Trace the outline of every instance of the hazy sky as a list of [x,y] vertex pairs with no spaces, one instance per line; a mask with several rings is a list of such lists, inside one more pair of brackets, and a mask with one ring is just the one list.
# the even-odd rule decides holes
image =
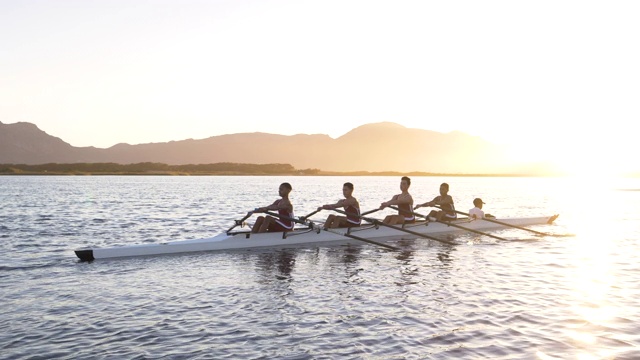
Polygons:
[[132,144],[207,137],[221,134],[258,131],[283,134],[322,133],[337,137],[362,124],[389,120],[410,127],[446,132],[458,130],[498,143],[521,145],[518,156],[555,156],[567,164],[584,168],[593,162],[609,164],[611,170],[627,169],[630,153],[636,154],[634,125],[640,116],[640,1],[327,1],[256,1],[128,0],[29,1],[0,0],[0,122],[28,121],[75,146],[108,147],[123,141]]

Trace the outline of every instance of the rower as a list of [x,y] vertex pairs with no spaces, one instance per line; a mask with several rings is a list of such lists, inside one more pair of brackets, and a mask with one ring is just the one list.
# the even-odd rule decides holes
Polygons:
[[448,193],[449,189],[449,185],[446,183],[442,183],[439,190],[441,195],[435,197],[432,201],[427,202],[415,206],[414,209],[417,209],[421,207],[432,206],[438,206],[443,210],[433,210],[428,214],[427,219],[430,217],[435,218],[436,221],[451,221],[457,219],[457,214],[455,208],[453,199]]
[[381,203],[380,210],[384,209],[386,207],[394,205],[398,206],[398,214],[386,216],[382,223],[392,225],[410,223],[415,222],[415,217],[413,213],[413,199],[408,190],[411,184],[410,178],[406,176],[401,178],[400,187],[401,193],[393,196],[391,200]]
[[332,214],[328,216],[324,226],[325,229],[343,227],[356,227],[361,225],[360,208],[358,201],[353,195],[354,185],[347,181],[343,186],[342,191],[345,198],[333,204],[327,204],[318,208],[318,210],[324,209],[329,210],[333,210],[339,208],[344,208],[347,215],[345,216],[336,215]]
[[279,196],[282,197],[270,205],[258,208],[253,211],[255,213],[265,212],[271,210],[277,210],[280,217],[278,218],[267,215],[258,217],[252,229],[251,233],[278,232],[285,232],[293,230],[294,224],[292,220],[294,217],[293,207],[289,199],[289,194],[293,188],[286,182],[279,185]]

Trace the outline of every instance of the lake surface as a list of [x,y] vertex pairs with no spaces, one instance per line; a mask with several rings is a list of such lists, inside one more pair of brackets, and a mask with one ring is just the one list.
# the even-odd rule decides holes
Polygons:
[[640,274],[637,257],[640,252],[640,179],[502,178],[444,177],[414,177],[410,191],[417,203],[433,199],[442,181],[448,182],[458,210],[468,212],[475,197],[483,197],[486,212],[503,217],[560,215],[555,224],[534,229],[557,234],[576,234],[571,237],[542,237],[516,228],[491,232],[512,241],[498,242],[491,238],[464,234],[449,238],[461,244],[454,246],[409,237],[395,244],[404,251],[394,253],[369,244],[231,251],[86,262],[79,262],[72,251],[76,248],[162,242],[209,237],[229,228],[249,210],[275,201],[279,183],[289,181],[294,189],[290,197],[298,217],[341,198],[342,182],[352,181],[363,211],[373,209],[399,191],[399,177],[149,177],[139,176],[70,177],[0,176],[0,359],[92,358],[97,359],[550,359],[640,359]]

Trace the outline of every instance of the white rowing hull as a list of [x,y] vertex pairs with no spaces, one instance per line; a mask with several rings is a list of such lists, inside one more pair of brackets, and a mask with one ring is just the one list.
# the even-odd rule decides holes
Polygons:
[[[344,236],[348,229],[333,229],[329,230],[313,229],[298,229],[287,233],[268,233],[252,234],[245,232],[229,233],[223,233],[213,237],[201,239],[177,241],[163,243],[134,245],[105,248],[92,248],[75,250],[76,255],[83,261],[98,259],[145,256],[223,250],[302,245],[306,244],[338,242],[347,243],[361,243],[360,241]],[[364,226],[360,228],[351,228],[349,234],[362,238],[372,240],[391,240],[398,237],[409,238],[418,238],[404,231],[382,226],[377,227]],[[423,221],[406,225],[404,229],[415,233],[419,233],[428,236],[467,231],[441,223],[430,223],[426,226]],[[479,220],[473,221],[459,220],[453,223],[473,230],[484,231],[507,228],[508,226],[487,221]],[[500,222],[519,227],[534,225],[546,224],[550,217],[537,217],[535,218],[521,218],[499,219]]]

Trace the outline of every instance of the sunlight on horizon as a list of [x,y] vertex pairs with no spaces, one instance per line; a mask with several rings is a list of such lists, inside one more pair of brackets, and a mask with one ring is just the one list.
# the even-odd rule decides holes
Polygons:
[[590,182],[594,181],[601,182],[613,181],[618,178],[632,176],[640,174],[640,162],[630,160],[630,148],[633,143],[634,133],[629,131],[625,132],[609,129],[603,130],[582,128],[575,130],[570,128],[560,129],[566,133],[558,133],[557,129],[550,134],[545,136],[537,130],[527,131],[528,136],[516,135],[506,146],[509,160],[525,163],[541,163],[540,171],[542,175],[546,173],[560,174]]

